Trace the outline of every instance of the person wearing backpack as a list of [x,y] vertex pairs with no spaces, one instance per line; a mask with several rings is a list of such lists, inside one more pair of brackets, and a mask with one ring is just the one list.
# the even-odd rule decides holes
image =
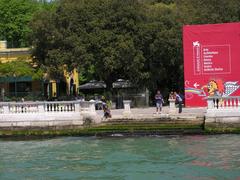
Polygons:
[[179,106],[179,113],[182,113],[182,104],[183,100],[179,93],[175,92],[174,91],[175,98],[176,96],[176,101],[178,102]]

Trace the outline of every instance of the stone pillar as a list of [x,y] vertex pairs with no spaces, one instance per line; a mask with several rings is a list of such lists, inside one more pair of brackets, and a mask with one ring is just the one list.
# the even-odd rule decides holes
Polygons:
[[168,99],[169,103],[169,114],[175,114],[177,111],[175,104],[175,99]]
[[9,104],[7,103],[5,104],[3,104],[2,108],[3,106],[3,114],[7,114],[10,113],[9,108]]
[[149,91],[146,87],[145,95],[146,101],[146,105],[148,108],[149,104]]
[[80,112],[80,101],[78,101],[74,104],[75,108],[75,112]]
[[39,113],[44,113],[45,112],[44,108],[45,104],[44,103],[40,103],[39,105],[38,103],[38,109]]
[[212,98],[208,98],[207,101],[207,108],[209,109],[213,109],[214,107],[213,99]]
[[91,115],[96,115],[97,114],[95,108],[95,101],[89,101],[89,111]]
[[124,100],[123,103],[124,103],[124,107],[123,116],[128,116],[126,117],[132,116],[132,113],[130,107],[131,104],[131,100]]
[[0,41],[0,49],[7,49],[7,41]]

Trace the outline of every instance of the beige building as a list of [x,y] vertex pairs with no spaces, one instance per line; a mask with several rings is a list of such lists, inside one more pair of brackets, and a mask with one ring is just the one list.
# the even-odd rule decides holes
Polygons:
[[[33,78],[28,76],[20,77],[0,77],[0,81],[1,97],[6,96],[14,96],[23,97],[29,95],[29,94],[34,95],[43,95],[47,98],[54,98],[60,95],[60,91],[64,91],[67,95],[73,94],[77,94],[79,85],[78,78],[78,73],[75,68],[70,74],[64,69],[65,83],[64,81],[65,86],[65,90],[60,90],[60,81],[46,78],[42,81],[35,81],[31,79]],[[5,63],[17,61],[23,61],[31,63],[32,61],[31,55],[30,48],[7,48],[7,41],[0,41],[0,63]]]

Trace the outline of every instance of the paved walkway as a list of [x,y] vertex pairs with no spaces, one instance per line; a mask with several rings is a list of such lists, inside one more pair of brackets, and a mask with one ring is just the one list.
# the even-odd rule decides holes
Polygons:
[[[156,109],[155,107],[141,108],[132,108],[131,110],[133,117],[150,117],[163,116],[168,115],[169,109],[169,107],[168,106],[164,106],[162,111],[161,115],[156,114]],[[183,112],[180,114],[176,113],[175,116],[181,116],[179,117],[186,116],[203,116],[206,111],[206,108],[202,108],[204,107],[200,108],[183,108]],[[123,117],[123,113],[124,109],[113,109],[112,111],[111,109],[112,118],[119,118]],[[101,110],[99,110],[97,111],[98,115],[103,116],[103,111]]]

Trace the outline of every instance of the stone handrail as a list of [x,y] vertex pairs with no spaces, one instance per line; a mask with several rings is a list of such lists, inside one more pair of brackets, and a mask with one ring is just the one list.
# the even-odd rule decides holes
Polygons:
[[77,103],[73,102],[69,101],[70,102],[65,101],[67,102],[45,102],[44,105],[44,110],[48,112],[75,112],[75,104]]
[[44,101],[42,102],[1,102],[0,105],[0,114],[17,113],[43,113],[62,112],[83,112],[81,111],[88,112],[95,112],[95,102],[83,101]]
[[230,96],[226,97],[218,96],[212,96],[207,98],[207,104],[208,104],[207,108],[210,109],[223,109],[240,108],[240,96]]

